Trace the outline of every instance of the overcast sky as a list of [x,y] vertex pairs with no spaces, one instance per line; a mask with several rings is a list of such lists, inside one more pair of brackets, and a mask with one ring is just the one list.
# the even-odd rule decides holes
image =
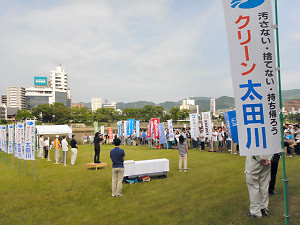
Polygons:
[[[90,102],[92,97],[100,97],[109,101],[126,102],[142,100],[153,101],[157,103],[169,100],[176,101],[189,96],[219,97],[224,95],[233,96],[227,43],[222,0],[108,0],[104,1],[96,0],[18,0],[0,0],[0,63],[1,71],[0,94],[6,94],[6,86],[21,86],[26,87],[33,86],[33,76],[49,76],[51,70],[55,70],[59,63],[65,68],[69,76],[69,85],[71,89],[73,102]],[[299,66],[300,58],[300,1],[279,0],[279,24],[281,57],[282,89],[293,89],[300,88]]]

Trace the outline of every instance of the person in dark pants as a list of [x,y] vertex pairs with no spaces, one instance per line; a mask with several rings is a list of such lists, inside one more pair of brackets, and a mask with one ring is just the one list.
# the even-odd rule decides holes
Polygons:
[[280,153],[276,153],[278,154],[274,154],[271,160],[271,177],[269,185],[269,194],[271,195],[275,195],[278,193],[274,192],[276,182],[276,178],[278,167],[279,162],[280,158]]
[[103,140],[103,139],[100,133],[98,132],[95,133],[94,142],[94,151],[95,149],[94,163],[101,163],[99,159],[100,155],[100,142],[104,141]]

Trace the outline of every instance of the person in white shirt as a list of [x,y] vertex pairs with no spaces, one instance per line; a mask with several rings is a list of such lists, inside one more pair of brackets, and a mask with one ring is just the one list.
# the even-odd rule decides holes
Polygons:
[[38,157],[43,158],[44,158],[43,155],[44,143],[44,139],[43,135],[40,135],[39,142],[39,152]]
[[201,129],[200,132],[199,139],[200,137],[200,142],[201,150],[199,151],[204,151],[205,149],[205,134],[203,129]]
[[224,134],[221,127],[219,127],[218,134],[218,148],[219,152],[223,152],[224,140]]
[[213,127],[212,130],[212,135],[211,139],[212,143],[212,151],[215,152],[216,152],[217,146],[217,139],[218,133]]
[[66,139],[66,136],[61,137],[63,138],[61,142],[62,149],[63,153],[62,164],[63,162],[65,167],[66,165],[67,158],[68,148],[68,143]]

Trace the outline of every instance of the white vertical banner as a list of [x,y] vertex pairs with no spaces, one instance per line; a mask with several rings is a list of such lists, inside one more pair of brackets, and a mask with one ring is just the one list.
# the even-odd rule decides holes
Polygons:
[[281,140],[279,114],[279,98],[274,39],[273,20],[272,9],[270,0],[244,1],[233,1],[223,0],[230,56],[232,79],[237,117],[240,151],[240,155],[244,156],[263,155],[281,152]]
[[100,132],[103,136],[104,134],[104,126],[102,125],[100,129]]
[[[24,123],[18,123],[17,125],[16,123],[15,136],[15,157],[16,155],[19,159],[23,159],[24,151]],[[16,154],[17,152],[17,156]]]
[[140,120],[136,120],[136,137],[139,138],[140,136]]
[[206,136],[207,137],[209,137],[210,138],[212,134],[212,126],[210,112],[202,112],[201,115],[202,115],[202,119],[203,129]]
[[17,133],[17,124],[15,124],[14,129],[14,144],[15,142],[14,149],[14,157],[18,157],[18,153],[16,140],[17,138],[16,139]]
[[128,121],[124,121],[124,137],[127,138],[127,131]]
[[13,154],[14,149],[13,151],[14,136],[14,126],[13,124],[9,124],[7,130],[8,128],[8,146],[7,144],[8,150],[8,154]]
[[1,141],[1,149],[2,151],[7,153],[7,130],[6,125],[1,125],[0,127],[1,131],[0,129]]
[[198,137],[199,137],[200,133],[199,128],[199,122],[198,117],[196,113],[192,114],[190,114],[190,126],[191,130],[190,131],[192,140],[193,139],[194,139]]
[[24,159],[27,160],[35,160],[35,137],[36,139],[35,132],[35,121],[33,120],[26,120],[25,125],[26,123],[25,130],[25,155]]
[[168,120],[167,120],[169,132],[169,141],[174,141],[174,134],[172,122],[172,119]]

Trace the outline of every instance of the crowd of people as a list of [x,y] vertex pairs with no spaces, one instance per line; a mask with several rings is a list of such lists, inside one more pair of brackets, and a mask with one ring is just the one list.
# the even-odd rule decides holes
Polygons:
[[[67,166],[67,157],[69,148],[69,144],[67,140],[65,135],[63,135],[61,141],[59,139],[59,135],[56,135],[55,139],[51,141],[51,145],[50,143],[49,145],[50,139],[49,137],[45,139],[44,140],[44,135],[40,135],[39,142],[39,146],[38,157],[39,157],[43,159],[48,159],[48,161],[50,161],[49,154],[49,150],[54,148],[55,152],[55,163],[53,164],[60,164],[60,162],[66,166]],[[70,142],[71,150],[71,160],[70,164],[75,166],[78,151],[78,147],[75,135],[72,135],[72,138]],[[60,153],[62,150],[62,157],[60,161]]]

